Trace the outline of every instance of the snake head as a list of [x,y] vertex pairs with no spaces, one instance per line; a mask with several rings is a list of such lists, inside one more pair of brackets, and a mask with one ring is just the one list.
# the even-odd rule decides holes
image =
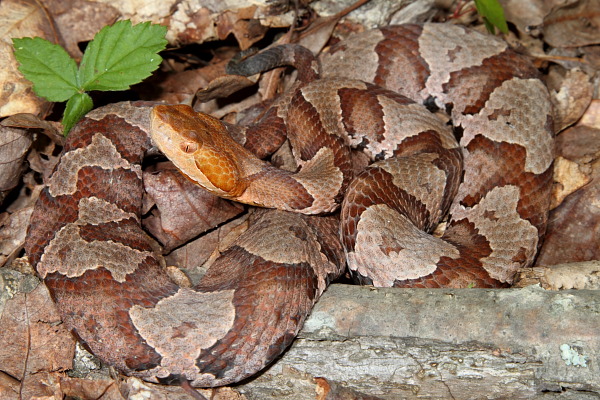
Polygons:
[[178,169],[192,180],[214,194],[227,198],[235,198],[244,191],[246,186],[235,150],[242,147],[231,139],[224,125],[217,119],[207,114],[195,112],[189,105],[160,105],[153,108],[151,115],[151,135],[154,142],[167,158],[175,164]]

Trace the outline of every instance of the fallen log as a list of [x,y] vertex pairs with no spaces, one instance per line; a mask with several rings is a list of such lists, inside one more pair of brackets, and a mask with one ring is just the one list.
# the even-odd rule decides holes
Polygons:
[[323,381],[331,382],[357,393],[385,399],[414,398],[496,399],[501,398],[521,399],[540,398],[597,398],[600,394],[600,297],[598,291],[586,290],[547,291],[537,286],[515,289],[494,290],[484,289],[377,289],[356,286],[332,285],[318,303],[293,346],[280,359],[261,375],[235,388],[249,399],[298,399],[331,398],[323,395]]

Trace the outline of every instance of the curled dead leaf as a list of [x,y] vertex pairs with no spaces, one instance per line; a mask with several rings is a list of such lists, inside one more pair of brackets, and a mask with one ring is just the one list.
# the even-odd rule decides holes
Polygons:
[[248,214],[244,215],[225,224],[178,248],[166,256],[167,263],[178,266],[183,269],[186,275],[192,280],[192,284],[197,283],[222,252],[234,242],[248,227]]
[[23,162],[32,142],[32,137],[31,133],[23,129],[0,126],[0,191],[4,192],[13,188],[17,185],[19,181],[24,168]]
[[79,47],[79,43],[86,42],[92,40],[95,34],[107,25],[111,25],[121,14],[113,7],[105,2],[99,2],[84,0],[62,0],[60,1],[44,1],[44,5],[52,16],[56,27],[60,32],[65,44],[65,48],[72,57],[78,60],[82,58],[82,53]]
[[[530,0],[526,1],[518,0],[502,0],[501,3],[503,7],[506,19],[514,24],[521,33],[528,33],[542,25],[544,19],[553,8],[554,7],[565,4],[565,0]],[[570,0],[571,3],[577,0]]]
[[546,83],[550,89],[551,97],[555,112],[555,132],[560,132],[580,119],[592,101],[593,91],[593,87],[590,77],[583,71],[572,69],[562,73],[562,68],[558,67],[551,69]]
[[30,37],[42,37],[55,43],[60,40],[53,28],[52,22],[41,3],[30,0],[3,0],[0,4],[0,30],[3,34],[0,43],[0,67],[0,117],[26,112],[40,114],[48,108],[49,103],[35,95],[32,90],[32,85],[18,70],[18,64],[13,54],[11,38]]
[[552,195],[551,209],[558,207],[567,196],[589,183],[591,181],[591,177],[582,172],[577,163],[559,156],[555,159],[554,168],[554,183]]
[[20,251],[24,243],[28,225],[34,207],[27,207],[11,213],[5,212],[0,215],[0,266],[2,266],[14,259]]
[[600,229],[600,207],[598,203],[600,196],[600,130],[581,125],[576,125],[563,132],[557,139],[557,145],[559,156],[557,163],[561,175],[565,176],[564,185],[574,188],[582,184],[589,177],[588,183],[564,197],[560,205],[550,212],[549,221],[543,245],[536,261],[536,265],[552,265],[561,263],[585,261],[600,259]]
[[550,266],[540,266],[533,268],[527,268],[520,272],[517,287],[523,287],[535,284],[540,284],[544,289],[551,290],[566,290],[571,289],[600,290],[600,261],[596,260],[591,261],[558,264]]
[[0,125],[10,127],[17,128],[40,129],[49,138],[55,143],[62,146],[64,143],[65,139],[62,133],[62,127],[59,123],[47,121],[34,114],[28,113],[19,113],[10,116],[3,120]]
[[144,172],[144,181],[145,189],[158,208],[143,221],[144,225],[163,245],[167,251],[174,248],[204,232],[232,218],[244,210],[243,206],[228,201],[212,195],[202,188],[194,184],[185,177],[169,163],[161,166],[154,172]]
[[555,47],[577,47],[600,43],[600,0],[580,0],[573,3],[568,2],[560,6],[553,9],[544,19],[544,25],[543,32],[546,42]]
[[[3,268],[0,272],[4,278],[0,283],[5,282],[0,292],[13,294],[3,305],[0,309],[0,343],[0,363],[3,371],[21,380],[43,372],[63,371],[71,368],[75,347],[75,339],[64,325],[60,324],[60,317],[45,285],[40,285],[36,278]],[[12,284],[12,288],[7,288],[6,284]],[[31,398],[26,395],[22,398]]]
[[597,129],[600,129],[600,100],[596,99],[592,100],[587,109],[583,115],[578,123],[578,125],[582,126],[586,126]]
[[339,399],[350,400],[382,400],[382,398],[366,394],[344,386],[343,384],[331,381],[317,376],[314,380],[316,384],[315,390],[316,392],[316,399],[321,400],[335,400]]
[[242,50],[248,49],[255,43],[263,38],[269,27],[262,25],[260,20],[254,17],[257,10],[256,6],[238,8],[236,11],[227,10],[220,14],[216,21],[218,35],[220,39],[224,39],[230,34],[234,35]]
[[208,86],[197,91],[196,95],[196,99],[201,102],[207,102],[214,99],[227,97],[236,92],[245,88],[253,85],[256,83],[258,76],[247,77],[236,75],[225,75],[218,77],[209,82]]

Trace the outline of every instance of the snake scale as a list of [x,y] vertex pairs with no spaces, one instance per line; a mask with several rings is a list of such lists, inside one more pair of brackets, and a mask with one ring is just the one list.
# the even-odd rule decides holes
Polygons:
[[[168,383],[186,379],[194,386],[217,386],[236,382],[258,372],[289,346],[327,284],[344,272],[346,265],[357,280],[378,286],[417,287],[502,287],[511,283],[518,268],[531,265],[545,230],[551,182],[553,151],[552,112],[548,92],[531,63],[494,37],[449,24],[398,25],[368,31],[335,45],[320,58],[322,74],[315,59],[297,46],[284,46],[260,53],[274,58],[273,65],[293,64],[299,71],[298,83],[253,125],[239,128],[182,106],[117,103],[100,108],[87,115],[70,134],[62,156],[35,207],[25,247],[31,261],[49,289],[65,323],[94,354],[121,371],[150,381]],[[255,223],[229,247],[194,288],[177,287],[166,275],[159,247],[140,227],[142,197],[141,164],[145,154],[155,145],[189,177],[219,196],[275,210],[257,212]],[[264,157],[267,137],[280,144],[287,137],[293,146],[298,170],[281,170],[255,156],[251,150]],[[356,169],[357,149],[361,150],[373,163],[360,171]],[[422,106],[448,111],[453,128]],[[449,218],[442,236],[428,233],[449,213]],[[230,133],[240,138],[244,147],[231,139]],[[341,207],[341,217],[331,213]]]

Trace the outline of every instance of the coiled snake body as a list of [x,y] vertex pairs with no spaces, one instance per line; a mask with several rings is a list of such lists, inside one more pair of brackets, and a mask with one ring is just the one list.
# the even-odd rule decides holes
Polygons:
[[[125,373],[160,383],[186,378],[195,386],[218,386],[238,381],[261,370],[290,344],[328,282],[341,274],[346,264],[357,279],[380,286],[454,287],[510,285],[517,268],[531,264],[544,232],[548,209],[553,146],[551,109],[548,93],[531,64],[494,38],[445,23],[388,27],[366,32],[335,46],[321,58],[324,78],[320,78],[313,59],[293,45],[264,53],[276,56],[275,64],[290,63],[299,69],[299,83],[254,125],[246,128],[228,126],[209,116],[196,114],[188,107],[119,103],[91,112],[71,133],[62,157],[36,205],[26,245],[28,255],[49,288],[65,322],[96,355]],[[282,209],[260,213],[254,225],[223,253],[195,288],[180,288],[168,279],[157,247],[139,227],[142,194],[141,161],[154,142],[184,173],[218,195],[251,204]],[[253,155],[246,147],[265,154],[262,139],[267,134],[280,143],[285,132],[293,145],[299,171],[281,171]],[[449,110],[460,141],[458,145],[450,128],[414,100]],[[375,162],[359,173],[353,165],[351,145],[362,149]],[[441,238],[427,234],[449,210],[450,218]],[[245,149],[230,138],[228,133],[246,133]],[[317,217],[308,214],[331,213],[341,205],[341,223],[332,215]]]

